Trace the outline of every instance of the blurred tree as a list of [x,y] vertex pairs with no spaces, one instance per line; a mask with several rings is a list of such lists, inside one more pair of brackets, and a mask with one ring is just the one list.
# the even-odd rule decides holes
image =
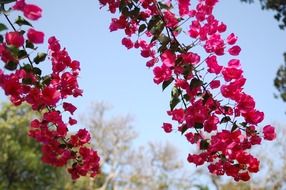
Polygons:
[[132,147],[133,141],[137,136],[137,135],[131,125],[132,120],[130,116],[122,116],[109,119],[104,119],[108,108],[104,103],[95,103],[89,118],[83,118],[88,127],[93,139],[92,144],[98,151],[101,156],[102,170],[102,174],[93,180],[93,179],[79,181],[76,185],[80,183],[83,184],[82,190],[89,190],[93,189],[100,190],[160,190],[178,189],[179,190],[190,189],[191,185],[191,177],[185,175],[182,164],[178,159],[177,150],[170,144],[161,145],[161,144],[150,143],[148,146],[136,148]]
[[125,185],[126,189],[147,190],[168,190],[172,189],[185,190],[195,187],[193,183],[194,178],[189,175],[184,170],[183,163],[177,159],[179,156],[178,151],[172,144],[168,143],[163,144],[157,143],[149,143],[149,145],[145,147],[141,147],[137,150],[133,151],[130,158],[130,164],[132,168],[126,172],[128,177],[128,183]]
[[278,70],[277,73],[276,78],[275,76],[274,84],[277,89],[278,90],[280,95],[279,95],[284,102],[286,102],[286,53],[284,53],[284,64],[281,65]]
[[[231,182],[221,185],[220,190],[251,190],[251,188],[249,184],[245,183],[232,183]],[[261,189],[255,189],[258,190],[263,190]]]
[[35,113],[30,110],[28,106],[24,105],[16,107],[9,104],[1,103],[0,118],[0,189],[10,190],[37,190],[64,189],[66,183],[65,179],[68,179],[64,170],[51,167],[42,163],[39,157],[40,157],[41,153],[39,144],[27,136],[28,126],[31,119],[36,117]]

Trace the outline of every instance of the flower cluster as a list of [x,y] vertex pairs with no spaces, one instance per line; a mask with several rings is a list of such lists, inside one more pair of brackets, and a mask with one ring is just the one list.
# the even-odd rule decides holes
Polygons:
[[[119,12],[119,17],[111,19],[110,31],[124,30],[126,36],[122,40],[122,44],[128,49],[132,48],[139,49],[142,57],[148,59],[146,66],[154,69],[154,83],[162,85],[163,90],[172,84],[170,107],[167,113],[178,125],[177,130],[185,135],[187,141],[191,144],[196,144],[198,148],[198,153],[188,155],[188,161],[197,165],[207,164],[210,172],[217,175],[227,175],[232,177],[237,181],[241,180],[246,181],[250,179],[250,174],[259,171],[259,160],[249,153],[252,146],[260,144],[262,139],[273,140],[276,136],[274,127],[270,125],[264,127],[261,134],[259,125],[264,119],[264,113],[256,109],[254,99],[243,90],[246,80],[243,74],[240,61],[237,57],[242,50],[237,43],[237,36],[233,33],[227,34],[227,26],[213,15],[213,11],[218,0],[199,0],[192,9],[190,0],[165,1],[145,0],[134,1],[130,0],[100,0],[101,6],[108,6],[111,13]],[[167,134],[174,130],[172,123],[164,123],[163,128]],[[220,59],[224,55],[229,61],[224,65]],[[182,40],[187,41],[182,44]]]
[[[30,126],[28,135],[37,141],[42,144],[42,161],[48,164],[59,167],[70,164],[68,171],[74,180],[84,175],[95,176],[99,170],[99,159],[98,153],[87,146],[91,139],[90,135],[86,129],[81,129],[76,133],[72,135],[68,134],[68,127],[76,124],[78,122],[72,116],[77,108],[72,104],[64,100],[70,97],[75,97],[82,96],[82,91],[79,87],[77,80],[80,72],[80,64],[77,60],[72,60],[65,48],[62,48],[58,40],[54,36],[48,39],[48,52],[38,52],[36,56],[32,59],[30,55],[37,50],[36,44],[43,44],[45,40],[45,33],[34,28],[28,20],[37,20],[41,17],[42,9],[35,5],[26,3],[24,0],[17,0],[13,5],[11,10],[17,10],[23,12],[24,17],[19,16],[14,24],[19,26],[18,30],[11,22],[6,13],[4,13],[7,21],[11,26],[13,30],[6,32],[0,44],[0,57],[4,65],[5,70],[0,70],[0,86],[13,104],[18,105],[25,102],[31,105],[32,109],[40,113],[41,117],[32,121]],[[43,73],[40,67],[40,63],[48,60],[51,64],[51,73]],[[3,22],[2,24],[4,30],[8,29]],[[64,118],[63,114],[69,116]]]

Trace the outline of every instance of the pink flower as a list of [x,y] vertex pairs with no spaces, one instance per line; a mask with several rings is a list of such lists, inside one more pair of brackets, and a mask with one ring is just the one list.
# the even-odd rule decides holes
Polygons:
[[239,109],[241,113],[246,113],[252,111],[255,107],[255,102],[253,98],[249,95],[245,94],[242,94],[240,100],[238,102],[237,108]]
[[234,33],[231,33],[227,38],[226,40],[229,45],[234,45],[235,44],[237,40],[237,35],[236,37]]
[[167,67],[173,67],[175,64],[176,59],[176,55],[172,52],[170,50],[166,50],[165,52],[161,54],[161,57],[160,55],[163,64]]
[[172,120],[174,120],[180,123],[182,123],[184,120],[185,114],[183,109],[181,108],[179,109],[175,109],[172,111],[168,111],[168,113],[167,111],[168,115],[172,116]]
[[219,65],[218,65],[216,56],[211,56],[207,58],[206,61],[208,68],[208,72],[218,74],[220,73],[223,67]]
[[236,46],[231,47],[228,51],[230,55],[236,56],[239,55],[239,54],[241,50],[241,48],[240,47],[236,45]]
[[133,42],[129,39],[131,38],[123,38],[122,41],[122,45],[123,45],[128,49],[134,48],[133,47]]
[[61,97],[61,93],[59,91],[52,87],[47,87],[42,91],[43,99],[44,103],[47,105],[51,106],[55,106],[58,101],[59,101]]
[[91,138],[89,132],[85,129],[81,129],[77,132],[76,136],[78,137],[80,143],[83,144],[84,144],[90,141]]
[[164,65],[163,65],[160,67],[158,66],[153,69],[154,77],[153,81],[157,84],[159,84],[164,81],[166,81],[170,79],[171,79],[172,73],[170,69]]
[[168,133],[172,132],[172,125],[169,123],[163,123],[163,126],[162,127],[166,133]]
[[194,163],[196,166],[204,164],[206,158],[205,156],[201,154],[202,155],[198,154],[199,155],[195,154],[192,154],[194,155],[189,154],[187,160],[189,161],[187,162]]
[[210,6],[214,6],[218,1],[219,0],[207,0],[205,1],[206,5]]
[[240,60],[238,59],[232,59],[228,62],[228,66],[234,68],[238,68],[242,65],[240,65]]
[[217,28],[220,33],[222,33],[226,31],[227,27],[224,23],[222,23],[217,27],[219,28]]
[[250,176],[248,172],[242,172],[244,173],[239,173],[239,179],[243,181],[248,181],[250,178]]
[[190,37],[195,38],[197,38],[199,34],[199,29],[194,27],[190,27],[189,33]]
[[25,6],[26,5],[25,0],[17,0],[14,6],[13,7],[14,10],[23,10]]
[[73,116],[74,111],[77,109],[74,105],[70,103],[64,102],[63,105],[64,110],[70,112]]
[[23,12],[25,17],[26,17],[32,20],[39,20],[37,19],[41,18],[42,14],[42,9],[39,7],[35,5],[31,4],[26,4],[26,6],[24,6]]
[[142,49],[141,52],[141,56],[145,58],[147,58],[151,56],[152,55],[152,51],[149,49]]
[[238,79],[242,76],[242,72],[244,72],[240,69],[225,67],[222,72],[224,78],[227,82],[232,80],[234,79]]
[[200,56],[198,54],[191,52],[187,52],[189,53],[182,54],[182,56],[185,62],[189,63],[193,65],[195,65],[199,63],[200,61]]
[[22,11],[25,17],[31,20],[38,20],[42,15],[42,9],[39,7],[33,4],[26,4],[25,0],[17,0],[16,4],[13,7],[14,10],[17,10]]
[[22,34],[18,32],[8,32],[7,34],[6,32],[5,38],[8,45],[12,45],[18,48],[22,46],[23,46],[24,42],[24,38]]
[[260,163],[258,159],[251,156],[248,162],[248,166],[249,164],[248,168],[249,172],[257,173],[259,170],[259,165]]
[[190,0],[178,0],[179,12],[179,13],[181,17],[187,15],[188,15],[189,12]]
[[44,33],[40,31],[38,31],[32,28],[31,27],[28,31],[27,36],[30,42],[31,41],[32,43],[39,44],[44,42]]
[[271,141],[275,139],[276,138],[276,134],[275,129],[273,126],[269,125],[265,126],[263,129],[264,139],[267,140]]
[[210,132],[215,130],[217,129],[217,125],[219,122],[219,121],[218,117],[217,117],[213,115],[211,116],[210,116],[206,122],[204,124],[204,130],[210,133]]
[[218,88],[220,85],[220,81],[218,80],[214,80],[210,82],[210,88],[213,89]]
[[245,121],[251,124],[257,124],[263,121],[264,117],[264,113],[256,110],[255,110],[242,114],[245,118]]
[[77,120],[73,119],[74,118],[69,117],[69,121],[67,122],[71,125],[73,125],[77,124]]
[[171,27],[172,28],[177,26],[178,22],[177,18],[176,18],[175,14],[169,11],[166,11],[162,14],[164,14],[164,18],[166,22],[166,26],[169,27]]

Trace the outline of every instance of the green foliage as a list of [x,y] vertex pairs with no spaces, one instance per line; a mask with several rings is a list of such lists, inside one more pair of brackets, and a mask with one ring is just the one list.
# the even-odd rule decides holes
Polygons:
[[286,53],[284,53],[284,58],[285,64],[281,65],[277,72],[277,73],[276,77],[274,81],[274,85],[277,89],[279,92],[281,99],[286,102]]
[[[223,185],[219,188],[222,190],[228,190],[232,189],[243,190],[251,190],[251,186],[247,183],[228,183]],[[258,188],[257,188],[257,190],[263,190]]]
[[24,105],[17,107],[6,104],[1,104],[0,119],[0,170],[0,189],[15,190],[19,189],[24,190],[31,190],[29,189],[38,190],[53,189],[57,190],[64,189],[68,179],[65,170],[59,169],[43,164],[40,157],[40,145],[32,139],[27,136],[28,127],[31,119],[36,117],[35,113],[30,110],[28,106]]

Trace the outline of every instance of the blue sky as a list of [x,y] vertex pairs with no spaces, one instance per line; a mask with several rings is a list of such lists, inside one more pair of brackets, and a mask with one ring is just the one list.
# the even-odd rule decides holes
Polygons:
[[[134,126],[140,134],[141,140],[145,141],[166,138],[172,140],[173,137],[169,137],[163,133],[160,127],[163,121],[168,121],[169,119],[164,112],[168,109],[169,93],[162,93],[160,86],[155,85],[152,81],[152,71],[145,67],[145,60],[141,58],[136,50],[128,50],[121,45],[122,32],[116,32],[110,33],[108,29],[111,17],[106,8],[100,9],[97,1],[87,0],[83,2],[75,2],[64,0],[59,1],[53,0],[47,1],[35,1],[44,8],[43,18],[37,23],[36,27],[45,31],[47,36],[56,35],[62,44],[66,47],[73,58],[80,60],[82,69],[80,84],[84,90],[84,96],[75,101],[79,108],[78,113],[84,114],[89,107],[90,102],[102,100],[114,105],[113,114],[132,114],[135,118]],[[246,91],[256,98],[257,107],[265,112],[266,117],[265,121],[268,122],[278,121],[283,123],[285,117],[284,113],[286,109],[285,105],[279,100],[274,99],[273,95],[276,91],[273,86],[273,81],[277,68],[283,61],[282,53],[286,48],[286,38],[285,31],[279,31],[277,22],[273,18],[273,13],[266,11],[262,11],[259,4],[255,4],[249,5],[240,3],[238,0],[221,0],[215,10],[215,15],[221,20],[227,24],[229,32],[235,32],[239,38],[239,43],[242,49],[240,57],[247,78]]]
[[[36,28],[45,31],[47,36],[55,35],[68,50],[72,58],[80,61],[82,70],[80,84],[84,91],[84,96],[73,101],[78,107],[78,115],[83,115],[88,112],[89,106],[92,101],[105,101],[114,107],[111,115],[130,114],[134,116],[134,127],[140,135],[137,143],[141,144],[150,141],[167,140],[174,143],[178,147],[183,147],[183,152],[188,152],[188,146],[184,139],[178,134],[166,135],[161,128],[162,123],[171,119],[165,114],[168,109],[169,93],[162,93],[161,87],[154,84],[152,80],[152,71],[145,67],[145,60],[141,58],[136,50],[128,50],[121,45],[122,32],[116,32],[110,33],[108,28],[111,18],[105,7],[100,10],[98,1],[92,0],[77,1],[59,0],[36,0],[35,3],[43,7],[43,18],[35,24]],[[236,33],[239,38],[238,42],[242,49],[240,57],[245,72],[244,76],[248,79],[245,90],[255,98],[258,109],[263,110],[265,114],[265,123],[274,122],[284,123],[286,107],[282,101],[274,99],[273,95],[276,91],[273,85],[273,79],[279,65],[283,63],[282,53],[286,50],[286,32],[279,30],[277,22],[273,19],[273,13],[269,11],[262,11],[258,3],[250,5],[243,4],[236,0],[220,0],[214,14],[222,21],[228,25],[228,31]]]

